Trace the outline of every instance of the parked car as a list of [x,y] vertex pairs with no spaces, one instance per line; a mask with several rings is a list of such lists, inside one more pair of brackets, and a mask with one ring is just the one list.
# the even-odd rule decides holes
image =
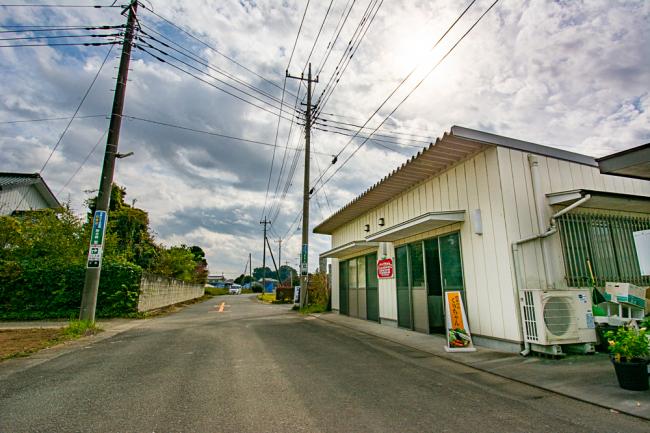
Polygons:
[[241,294],[242,289],[241,285],[234,284],[230,287],[229,292],[229,294],[232,295],[237,295]]

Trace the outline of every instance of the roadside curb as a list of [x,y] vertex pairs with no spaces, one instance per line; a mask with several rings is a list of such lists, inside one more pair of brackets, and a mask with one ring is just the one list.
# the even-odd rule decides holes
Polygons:
[[[149,319],[133,319],[133,320],[113,326],[97,334],[63,342],[58,344],[38,351],[25,357],[13,358],[0,362],[0,381],[14,374],[21,372],[61,356],[81,349],[91,344],[95,344],[137,327]],[[101,321],[99,325],[101,328]]]
[[513,377],[466,362],[454,356],[423,349],[400,339],[391,338],[378,332],[376,333],[361,329],[336,320],[330,320],[327,314],[317,313],[308,315],[336,326],[352,330],[360,333],[382,339],[412,349],[429,354],[438,358],[457,363],[476,370],[538,389],[578,401],[637,418],[643,420],[650,421],[650,414],[646,415],[631,412],[620,408],[616,408],[599,402],[583,398],[544,386],[539,384]]

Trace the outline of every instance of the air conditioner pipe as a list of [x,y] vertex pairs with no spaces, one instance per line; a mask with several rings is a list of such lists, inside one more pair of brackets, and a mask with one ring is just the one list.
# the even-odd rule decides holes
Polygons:
[[519,246],[524,243],[538,239],[541,241],[542,255],[547,286],[551,285],[552,277],[552,273],[550,269],[550,260],[548,256],[548,251],[543,239],[557,233],[556,219],[570,211],[580,206],[590,199],[591,195],[587,194],[575,202],[552,215],[550,219],[550,226],[546,228],[543,211],[545,205],[543,201],[544,198],[540,189],[539,161],[536,156],[529,154],[528,158],[531,170],[531,177],[537,214],[539,233],[519,240],[512,243],[513,262],[515,274],[516,297],[520,302],[519,320],[524,334],[524,349],[519,355],[526,356],[531,352],[530,343],[526,341],[526,331],[524,328],[523,315],[520,298],[521,294],[521,288],[523,284],[520,280],[522,276],[519,260]]

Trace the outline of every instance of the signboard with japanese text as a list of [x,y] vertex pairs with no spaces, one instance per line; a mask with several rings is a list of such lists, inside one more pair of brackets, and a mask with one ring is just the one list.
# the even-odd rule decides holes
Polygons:
[[386,279],[393,278],[394,274],[393,258],[386,258],[385,259],[381,259],[377,261],[377,277],[380,279]]
[[308,271],[308,264],[307,266],[308,258],[308,244],[304,244],[302,245],[301,256],[301,274],[303,275],[307,275]]
[[445,298],[446,327],[447,335],[447,344],[444,349],[449,352],[464,352],[475,351],[476,349],[473,345],[471,336],[460,291],[445,291]]
[[88,255],[87,266],[89,268],[96,268],[100,267],[103,253],[103,245],[106,229],[107,215],[106,211],[96,211],[93,218],[93,222],[90,241],[90,246]]

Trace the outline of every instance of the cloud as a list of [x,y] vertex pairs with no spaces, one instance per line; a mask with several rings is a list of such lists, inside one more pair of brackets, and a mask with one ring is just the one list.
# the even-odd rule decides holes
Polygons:
[[[500,2],[385,124],[382,133],[395,136],[400,144],[368,141],[311,201],[311,227],[413,156],[424,143],[404,141],[403,132],[433,141],[454,123],[597,156],[650,141],[649,105],[650,59],[646,54],[650,35],[650,3],[643,1],[618,3],[594,2]],[[135,151],[135,156],[118,161],[115,181],[127,188],[128,198],[150,213],[153,228],[161,242],[201,245],[206,251],[211,270],[240,273],[250,251],[257,266],[261,261],[261,226],[264,204],[279,211],[271,225],[274,235],[292,237],[283,243],[283,255],[295,263],[300,247],[300,233],[293,224],[302,207],[302,168],[305,154],[277,147],[271,181],[268,176],[274,148],[124,118],[119,151]],[[489,0],[478,1],[434,52],[429,50],[463,8],[456,1],[385,1],[323,111],[343,117],[322,116],[361,126],[415,64],[425,63],[367,126],[376,127],[489,5]],[[210,65],[279,99],[305,1],[198,1],[189,3],[178,1],[152,1],[154,11],[193,31],[209,48],[175,29],[141,7],[140,22],[208,61]],[[135,49],[124,108],[127,115],[274,144],[278,117],[251,106]],[[71,116],[107,52],[107,47],[38,48],[3,49],[0,66],[3,90],[0,94],[0,121]],[[347,2],[335,2],[316,44],[316,36],[329,2],[311,2],[288,71],[300,75],[309,58],[320,82],[315,87],[316,100],[335,69],[364,14],[367,3],[357,1],[323,70],[317,71]],[[0,124],[0,170],[36,172],[43,165],[67,121]],[[59,191],[107,129],[107,118],[76,118],[43,174],[54,191]],[[2,24],[62,25],[123,24],[118,8],[2,8]],[[327,168],[327,179],[361,142],[352,141],[332,166],[331,159],[349,142],[351,137],[313,130],[312,183]],[[104,145],[103,140],[61,196],[82,213],[86,190],[97,189]],[[116,47],[79,114],[83,116],[110,113],[118,53]],[[288,140],[289,122],[281,122],[278,146],[301,147],[303,139],[297,126]],[[329,237],[311,234],[310,263],[316,267],[318,253],[329,248]],[[222,74],[195,63],[196,68],[235,85]],[[232,89],[198,71],[185,68],[216,86]],[[285,89],[294,94],[300,89],[297,80],[287,80]],[[285,94],[285,111],[290,111],[296,97]],[[227,59],[226,55],[272,82],[268,82]],[[296,157],[293,182],[285,180]],[[166,47],[166,51],[191,64],[189,59]]]

